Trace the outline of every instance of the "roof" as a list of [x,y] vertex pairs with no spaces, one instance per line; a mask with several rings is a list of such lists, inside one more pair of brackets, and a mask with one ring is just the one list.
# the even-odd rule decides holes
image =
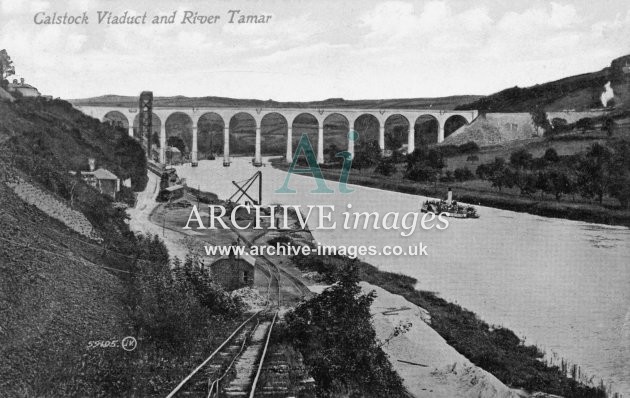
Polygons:
[[0,89],[0,100],[6,100],[13,103],[14,99],[8,92],[1,88]]
[[183,188],[183,186],[181,185],[174,185],[164,188],[165,192],[166,191],[172,192]]
[[21,88],[28,88],[37,90],[35,87],[26,83],[23,84],[19,83],[9,83],[7,87],[10,89],[11,88],[16,88],[14,89]]
[[253,256],[244,253],[238,257],[224,257],[219,259],[215,261],[210,265],[211,267],[219,265],[226,263],[232,264],[237,263],[246,264],[254,268],[256,260]]
[[81,174],[84,175],[91,175],[100,180],[118,180],[117,176],[111,172],[105,169],[101,168],[98,169],[92,172],[88,172],[82,171]]

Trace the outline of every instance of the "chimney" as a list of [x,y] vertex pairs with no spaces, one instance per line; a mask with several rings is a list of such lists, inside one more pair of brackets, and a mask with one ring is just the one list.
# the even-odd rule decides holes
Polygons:
[[23,85],[24,85],[25,82],[23,81],[26,79],[22,78],[20,80],[20,84]]
[[94,158],[90,158],[88,159],[89,167],[89,171],[92,172],[95,170],[95,160]]

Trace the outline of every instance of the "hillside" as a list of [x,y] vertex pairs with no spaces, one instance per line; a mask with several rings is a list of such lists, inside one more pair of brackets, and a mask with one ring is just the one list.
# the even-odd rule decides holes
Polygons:
[[26,157],[33,156],[30,166],[22,164],[22,168],[29,167],[37,167],[37,163],[41,161],[50,162],[55,165],[53,172],[64,170],[88,170],[88,158],[95,158],[96,167],[105,167],[122,179],[132,178],[132,189],[142,190],[147,182],[144,173],[145,161],[140,153],[142,149],[134,140],[127,138],[127,132],[114,129],[108,125],[103,124],[75,109],[67,102],[58,100],[50,101],[40,99],[18,101],[14,103],[0,102],[0,113],[2,120],[0,127],[0,141],[7,149],[0,157],[9,158],[12,164],[24,162]]
[[[391,99],[375,100],[345,100],[341,98],[333,98],[320,101],[298,102],[280,102],[271,100],[239,99],[209,96],[205,97],[188,97],[182,96],[162,97],[154,96],[154,106],[193,107],[254,107],[277,108],[307,108],[311,107],[334,108],[399,108],[403,109],[412,108],[419,108],[452,109],[460,105],[467,104],[482,97],[477,95],[463,95],[457,96],[430,98]],[[105,105],[127,107],[137,107],[138,98],[134,96],[104,95],[103,96],[81,99],[69,99],[68,101],[74,105]]]
[[[206,276],[171,272],[171,265],[188,266],[189,262],[171,263],[167,248],[157,236],[135,234],[129,229],[127,212],[119,204],[68,172],[88,168],[87,157],[95,158],[98,166],[105,167],[121,176],[130,177],[136,189],[143,189],[147,179],[146,159],[141,146],[123,131],[82,114],[66,102],[40,99],[17,99],[14,103],[0,102],[0,342],[0,397],[39,396],[165,396],[193,365],[200,362],[205,350],[216,348],[206,336],[216,336],[219,342],[241,317],[240,305]],[[126,351],[120,347],[125,336],[137,338],[138,350]],[[133,201],[133,193],[128,189],[120,200]]]
[[86,184],[71,181],[68,170],[87,169],[87,157],[95,157],[99,165],[109,168],[120,175],[129,175],[130,171],[114,156],[123,136],[112,128],[71,109],[70,105],[61,101],[18,100],[13,103],[0,102],[0,182],[0,317],[0,333],[3,342],[0,346],[0,396],[26,396],[97,395],[106,392],[94,380],[101,378],[99,366],[108,364],[110,353],[88,351],[89,341],[123,338],[130,331],[131,323],[125,309],[125,284],[121,278],[129,264],[128,259],[104,250],[108,245],[123,251],[134,241],[125,223],[124,213],[114,208],[111,201]]
[[[87,353],[88,341],[121,338],[126,335],[126,319],[122,304],[123,283],[104,268],[104,263],[83,243],[80,236],[34,207],[23,202],[5,184],[0,184],[0,326],[0,358],[0,396],[40,396],[67,393],[71,385],[77,386],[72,380],[81,372],[95,372],[90,365],[82,369],[81,361]],[[89,256],[94,262],[85,260]]]
[[476,109],[483,112],[527,112],[537,105],[542,105],[546,111],[556,111],[569,110],[582,111],[603,107],[600,98],[605,89],[605,84],[611,81],[611,87],[614,93],[613,103],[617,108],[626,109],[630,108],[630,94],[628,73],[623,73],[623,66],[630,61],[630,54],[611,61],[611,65],[600,71],[573,76],[554,81],[523,88],[515,87],[506,89],[494,94],[475,100],[468,104],[458,106],[457,109]]

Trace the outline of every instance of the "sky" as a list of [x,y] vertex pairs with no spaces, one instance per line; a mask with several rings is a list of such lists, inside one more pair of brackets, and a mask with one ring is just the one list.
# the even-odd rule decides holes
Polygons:
[[[153,91],[156,96],[184,95],[305,101],[330,98],[361,99],[426,97],[471,94],[485,95],[513,86],[528,86],[572,75],[600,70],[609,65],[612,59],[630,53],[630,0],[549,1],[449,0],[444,1],[304,0],[227,1],[89,0],[0,0],[0,49],[5,48],[14,62],[17,74],[46,94],[64,98],[82,98],[108,94],[137,95],[144,90]],[[97,11],[110,11],[114,14],[148,15],[146,25],[98,25]],[[35,24],[35,15],[42,12],[47,14],[88,15],[89,23],[85,25]],[[242,15],[271,15],[267,24],[229,24],[229,10],[239,10]],[[180,24],[185,11],[197,12],[201,15],[220,15],[220,22],[213,24]],[[175,24],[152,25],[149,20],[156,15],[170,15],[177,11]]]

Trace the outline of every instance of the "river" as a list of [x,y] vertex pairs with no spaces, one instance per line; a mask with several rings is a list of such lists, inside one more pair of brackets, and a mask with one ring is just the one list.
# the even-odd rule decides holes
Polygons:
[[[418,288],[437,292],[441,296],[475,312],[488,323],[508,327],[528,343],[537,345],[546,351],[549,357],[556,355],[582,367],[582,371],[613,384],[613,390],[630,396],[630,230],[625,228],[543,217],[478,206],[481,217],[475,220],[449,219],[450,225],[446,230],[418,230],[409,237],[402,237],[398,231],[380,229],[334,230],[313,230],[314,237],[322,243],[340,245],[366,244],[407,246],[421,242],[427,246],[428,256],[366,256],[361,258],[383,269],[406,274],[419,279]],[[269,167],[255,168],[244,158],[235,158],[231,167],[223,168],[220,160],[199,162],[199,167],[179,166],[177,170],[180,177],[185,177],[189,186],[216,193],[222,198],[227,198],[236,190],[231,181],[244,180],[260,169],[263,174],[263,203],[273,203],[335,206],[334,219],[340,225],[348,203],[352,203],[352,211],[378,212],[382,215],[391,211],[405,213],[418,210],[423,197],[351,185],[355,192],[347,194],[311,194],[316,185],[312,178],[293,175],[289,186],[298,192],[294,194],[278,194],[274,191],[282,186],[287,173]],[[337,183],[327,182],[328,186],[336,191]]]

